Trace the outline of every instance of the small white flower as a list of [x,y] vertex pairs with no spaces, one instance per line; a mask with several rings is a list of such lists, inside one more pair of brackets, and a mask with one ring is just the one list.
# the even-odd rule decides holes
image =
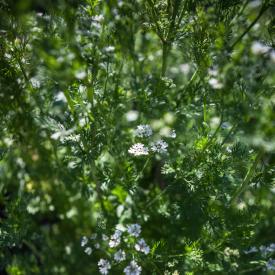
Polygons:
[[88,242],[88,238],[85,236],[83,236],[81,240],[81,245],[82,247],[86,245]]
[[255,247],[252,247],[248,250],[244,250],[244,253],[247,254],[253,253],[258,251],[259,250]]
[[139,137],[148,137],[152,135],[152,130],[150,126],[150,125],[145,124],[143,125],[138,125],[136,130],[135,131],[135,135]]
[[251,50],[253,54],[258,55],[264,54],[268,52],[271,48],[268,46],[267,46],[260,42],[257,41],[253,42],[253,43],[251,47]]
[[268,248],[271,252],[275,251],[275,243],[271,243]]
[[141,231],[141,226],[138,224],[130,224],[132,225],[128,225],[127,228],[127,232],[132,236],[138,237],[140,235]]
[[134,110],[130,110],[132,111],[128,111],[126,114],[126,117],[127,121],[131,122],[137,120],[138,116],[139,116],[139,112]]
[[57,93],[54,98],[55,101],[60,101],[66,103],[67,101],[67,99],[65,95],[62,91],[61,91]]
[[215,77],[217,77],[219,72],[217,71],[219,70],[213,69],[209,69],[208,72],[209,75]]
[[144,240],[145,239],[140,239],[136,245],[135,243],[135,249],[138,251],[142,252],[147,255],[148,253],[149,255],[150,250],[149,246],[148,246]]
[[111,267],[111,266],[108,260],[102,259],[100,259],[99,263],[98,261],[99,271],[100,273],[106,275],[104,274],[108,274],[109,270]]
[[126,259],[126,255],[124,251],[120,249],[120,250],[117,251],[114,255],[114,260],[118,262],[121,262],[125,260]]
[[104,234],[102,234],[102,239],[103,241],[107,241],[108,240],[108,236]]
[[91,255],[92,251],[92,248],[90,247],[86,247],[84,251],[86,254]]
[[210,86],[214,89],[219,89],[223,88],[223,85],[218,79],[214,78],[210,78],[208,82]]
[[33,87],[36,88],[40,88],[41,87],[41,83],[40,82],[37,78],[34,77],[30,79],[30,81]]
[[186,75],[190,72],[191,68],[191,66],[187,63],[179,65],[180,72],[181,72]]
[[95,233],[93,234],[92,234],[90,238],[91,240],[95,240],[97,238],[97,234]]
[[128,266],[124,269],[124,273],[127,275],[137,275],[141,274],[141,272],[142,268],[139,266],[137,264],[133,259]]
[[109,242],[109,247],[113,248],[118,246],[120,243],[120,239],[111,239]]
[[114,52],[115,48],[114,46],[109,46],[104,48],[105,52],[110,53]]
[[78,79],[84,79],[86,76],[86,72],[82,70],[79,70],[75,72],[75,77]]
[[101,244],[97,243],[94,245],[96,249],[99,249],[100,247],[100,245]]
[[132,145],[128,151],[131,155],[132,154],[136,156],[147,155],[149,154],[149,151],[147,147],[145,147],[145,145],[141,143],[137,143],[133,145]]
[[122,234],[123,233],[119,230],[116,230],[114,234],[110,237],[109,246],[112,248],[117,247],[120,243],[121,239],[120,241],[120,238]]
[[160,141],[157,141],[151,144],[151,150],[154,152],[162,153],[166,153],[167,151],[168,144],[164,141],[162,140],[158,140]]
[[171,130],[170,135],[169,133],[169,137],[174,138],[176,138],[176,134],[175,130]]
[[97,22],[102,22],[104,20],[104,16],[102,15],[96,15],[92,17],[92,21],[93,20]]

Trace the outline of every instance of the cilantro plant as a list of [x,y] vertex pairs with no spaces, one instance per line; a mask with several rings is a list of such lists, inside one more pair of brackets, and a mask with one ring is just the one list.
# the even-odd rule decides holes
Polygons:
[[149,274],[275,274],[275,179],[275,93],[275,57],[274,0],[108,0],[50,1],[34,0],[0,1],[0,273],[12,275],[46,274],[124,274],[128,275]]

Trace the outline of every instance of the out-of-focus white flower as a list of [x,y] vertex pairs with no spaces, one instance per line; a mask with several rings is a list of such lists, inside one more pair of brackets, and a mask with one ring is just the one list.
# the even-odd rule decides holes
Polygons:
[[138,125],[136,130],[135,131],[135,135],[139,137],[148,137],[152,135],[152,127],[151,129],[150,125],[145,124],[143,125]]
[[145,147],[145,145],[141,143],[137,143],[133,145],[132,145],[128,151],[131,155],[132,154],[136,156],[147,155],[149,154],[149,151],[147,147]]
[[93,20],[97,22],[102,22],[104,20],[104,16],[102,15],[96,15],[92,17],[92,21]]
[[253,42],[253,43],[251,47],[251,50],[253,54],[258,55],[264,54],[268,52],[271,48],[258,41],[257,41]]
[[150,248],[149,247],[144,240],[145,239],[140,239],[137,243],[136,245],[135,243],[135,249],[138,251],[142,252],[147,255],[150,251]]
[[181,64],[179,67],[180,71],[181,72],[186,75],[190,72],[191,66],[190,68],[190,64],[186,63],[185,64]]
[[175,130],[171,130],[170,135],[169,133],[169,137],[174,138],[176,138],[176,134]]
[[124,269],[124,273],[127,275],[137,275],[141,274],[141,272],[142,268],[139,266],[138,265],[136,262],[137,261],[132,260],[128,266]]
[[104,274],[104,275],[109,273],[109,269],[111,269],[111,266],[108,260],[104,259],[100,259],[98,263],[99,268],[99,272],[102,274]]
[[93,234],[92,234],[90,238],[91,240],[95,240],[97,238],[97,234],[95,233]]
[[223,129],[227,129],[231,127],[231,124],[228,122],[223,122],[221,125],[222,130]]
[[219,76],[218,75],[218,70],[214,69],[209,69],[208,72],[209,75],[215,77]]
[[138,116],[139,116],[139,112],[134,110],[131,110],[126,113],[126,117],[127,121],[131,122],[137,120]]
[[140,235],[141,231],[141,226],[138,224],[130,224],[132,225],[128,225],[127,228],[127,232],[132,236],[138,237]]
[[66,97],[62,91],[61,91],[57,93],[54,98],[55,101],[60,101],[66,103],[67,101]]
[[275,270],[275,260],[270,258],[266,263],[266,266],[267,270]]
[[105,52],[110,53],[114,52],[115,48],[114,46],[107,46],[109,47],[105,47],[104,50]]
[[121,262],[125,260],[126,259],[126,255],[124,251],[120,249],[120,250],[117,251],[114,255],[114,260],[118,262]]
[[208,82],[210,86],[214,89],[219,89],[223,88],[223,85],[218,79],[214,78],[210,78]]
[[268,248],[269,248],[269,251],[270,249],[273,253],[275,250],[275,243],[271,243]]
[[248,5],[248,7],[254,9],[252,8],[256,8],[260,6],[262,2],[263,1],[258,0],[255,0],[251,1]]
[[275,63],[275,50],[272,50],[270,53],[270,58],[273,63]]
[[92,248],[90,247],[86,247],[84,251],[86,254],[91,255],[92,251]]
[[81,79],[80,80],[85,78],[86,76],[86,72],[82,70],[78,70],[75,74],[75,76],[77,79]]
[[255,247],[251,247],[250,249],[246,250],[244,250],[244,253],[247,254],[253,253],[258,251],[259,250]]
[[37,78],[33,77],[30,79],[30,81],[31,83],[34,88],[40,88],[41,87],[41,83],[40,82]]
[[102,239],[103,241],[107,241],[108,240],[108,236],[104,234],[102,234]]
[[86,245],[88,242],[88,238],[85,236],[83,236],[81,240],[81,245],[82,247]]
[[165,141],[161,140],[154,142],[151,144],[151,149],[153,152],[162,153],[166,153],[167,151],[168,145]]
[[97,243],[94,245],[96,249],[99,249],[100,247],[100,245],[101,244]]

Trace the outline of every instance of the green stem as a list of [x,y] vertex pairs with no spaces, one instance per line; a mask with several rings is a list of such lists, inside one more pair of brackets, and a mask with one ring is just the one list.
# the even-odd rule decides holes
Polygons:
[[163,42],[162,45],[162,63],[161,76],[164,77],[166,73],[167,65],[167,59],[169,52],[170,45],[166,42]]
[[231,199],[230,204],[233,205],[240,195],[244,192],[248,185],[255,172],[256,168],[262,157],[264,153],[262,150],[257,154],[257,155],[252,165],[248,171],[244,179],[242,184],[241,185],[236,191],[232,198]]
[[242,39],[252,28],[257,22],[268,8],[270,6],[266,5],[263,5],[258,15],[254,20],[243,33],[239,38],[237,38],[235,42],[231,45],[230,50],[233,50],[234,48]]

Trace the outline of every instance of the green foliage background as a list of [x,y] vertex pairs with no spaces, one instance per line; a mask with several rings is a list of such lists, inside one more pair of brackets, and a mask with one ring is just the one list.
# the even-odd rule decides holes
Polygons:
[[[250,246],[268,245],[275,241],[274,128],[275,80],[274,23],[275,1],[207,0],[173,0],[43,1],[35,0],[9,1],[1,0],[0,5],[0,192],[0,273],[17,275],[42,274],[98,274],[97,262],[109,252],[101,250],[89,256],[84,253],[80,243],[81,236],[104,232],[111,235],[117,224],[137,223],[141,225],[144,237],[151,248],[150,254],[139,259],[144,274],[273,274],[265,268],[267,259],[258,254],[244,254]],[[132,134],[138,124],[151,124],[155,138],[174,128],[177,135],[175,139],[162,137],[169,145],[167,154],[135,157],[128,153],[129,146],[140,141]],[[217,78],[222,87],[216,88],[210,85],[210,68],[218,72]],[[126,118],[130,110],[138,111],[138,118],[134,122]],[[252,51],[256,41],[269,50]],[[117,265],[109,274],[122,274],[123,267]]]

